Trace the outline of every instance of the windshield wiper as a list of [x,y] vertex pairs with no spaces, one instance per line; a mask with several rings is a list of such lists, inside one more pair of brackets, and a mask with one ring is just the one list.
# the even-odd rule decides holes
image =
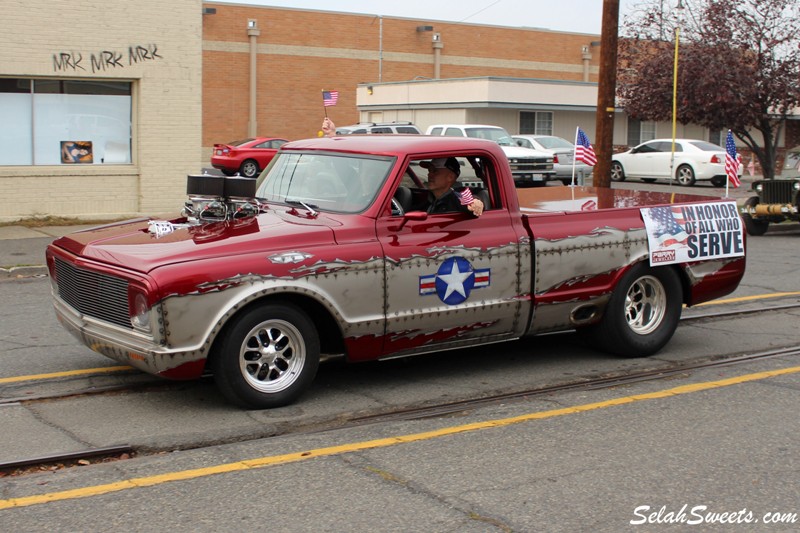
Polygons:
[[303,207],[310,212],[312,216],[315,216],[319,213],[315,210],[319,207],[313,204],[309,204],[300,200],[294,200],[286,199],[285,202],[290,205],[298,205]]

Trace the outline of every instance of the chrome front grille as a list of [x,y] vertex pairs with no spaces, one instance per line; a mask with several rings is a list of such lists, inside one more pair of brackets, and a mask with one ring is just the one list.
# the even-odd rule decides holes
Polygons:
[[793,188],[794,181],[790,180],[765,180],[761,182],[763,187],[760,200],[761,203],[795,204],[796,200],[795,196],[796,192]]
[[132,330],[129,313],[128,298],[128,282],[121,278],[77,267],[63,260],[55,258],[56,281],[59,296],[69,305],[84,315]]
[[524,158],[510,158],[510,164],[512,171],[519,172],[536,172],[549,171],[553,169],[553,161],[543,158],[532,158],[528,159]]

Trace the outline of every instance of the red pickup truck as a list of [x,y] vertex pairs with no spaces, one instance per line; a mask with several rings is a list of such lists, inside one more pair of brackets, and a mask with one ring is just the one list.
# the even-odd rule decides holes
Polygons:
[[[54,241],[46,251],[55,309],[62,325],[93,350],[149,373],[173,379],[192,379],[210,371],[227,400],[248,408],[275,407],[293,402],[312,382],[322,357],[340,355],[353,362],[398,357],[510,340],[546,332],[575,330],[594,347],[629,357],[649,356],[665,346],[676,329],[683,305],[692,305],[725,295],[736,289],[745,269],[744,231],[734,203],[720,199],[584,187],[515,188],[506,156],[495,142],[465,138],[372,135],[311,139],[287,143],[257,180],[189,175],[184,213],[169,220],[138,219],[75,233]],[[426,213],[426,173],[419,162],[454,156],[462,169],[455,189],[466,188],[487,206],[480,218],[468,213]]]

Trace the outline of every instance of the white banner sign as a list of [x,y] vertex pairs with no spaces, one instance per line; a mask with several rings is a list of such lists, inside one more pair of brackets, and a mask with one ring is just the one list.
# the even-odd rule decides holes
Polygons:
[[652,207],[640,209],[647,230],[651,266],[730,257],[745,256],[744,246],[743,225],[735,202],[715,202],[711,203],[685,204],[673,206]]

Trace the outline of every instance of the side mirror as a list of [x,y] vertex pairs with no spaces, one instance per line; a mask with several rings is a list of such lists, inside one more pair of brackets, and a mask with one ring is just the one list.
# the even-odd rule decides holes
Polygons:
[[404,214],[403,219],[399,226],[396,229],[396,231],[401,231],[408,221],[422,221],[428,219],[428,213],[424,211],[412,211]]

